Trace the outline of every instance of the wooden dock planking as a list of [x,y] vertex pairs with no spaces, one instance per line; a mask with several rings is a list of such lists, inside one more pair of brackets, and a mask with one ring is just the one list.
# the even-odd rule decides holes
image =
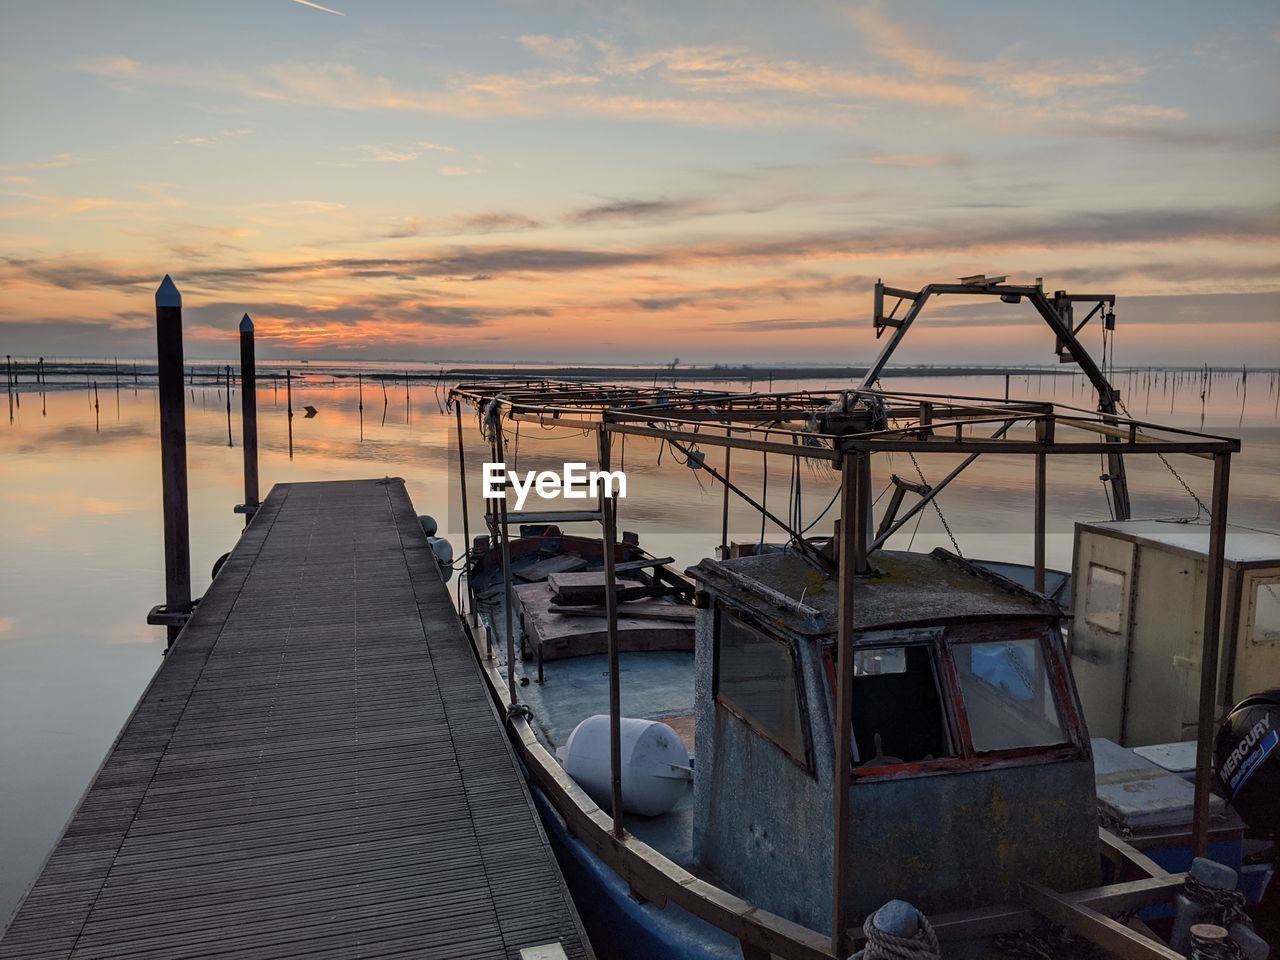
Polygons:
[[279,485],[265,500],[129,719],[54,851],[0,941],[0,959],[62,960],[158,957],[421,957],[518,959],[522,948],[559,940],[570,959],[592,955],[486,688],[402,483],[394,480]]

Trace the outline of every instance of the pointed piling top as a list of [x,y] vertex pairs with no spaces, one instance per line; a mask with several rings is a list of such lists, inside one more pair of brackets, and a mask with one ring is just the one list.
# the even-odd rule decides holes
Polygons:
[[243,333],[252,333],[254,330],[254,324],[247,312],[243,317],[239,325],[239,331]]
[[167,273],[155,295],[157,307],[181,307],[181,294]]

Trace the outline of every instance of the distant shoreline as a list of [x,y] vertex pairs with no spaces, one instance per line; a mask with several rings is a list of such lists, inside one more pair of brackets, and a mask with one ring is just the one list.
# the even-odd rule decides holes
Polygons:
[[[758,382],[806,380],[857,380],[866,375],[867,365],[795,365],[725,364],[666,366],[650,365],[551,364],[460,366],[409,360],[405,369],[395,369],[388,361],[311,361],[259,361],[258,376],[264,380],[283,378],[288,369],[296,379],[321,377],[348,380],[360,376],[369,381],[455,381],[473,378],[544,379],[586,379],[602,381],[707,381]],[[156,378],[155,362],[103,359],[48,360],[44,362],[43,373],[51,384],[72,379],[96,380],[103,385],[126,385]],[[949,365],[890,366],[881,373],[883,379],[910,377],[1030,377],[1082,375],[1078,367],[1069,364]],[[185,367],[193,382],[214,383],[223,378],[229,365],[233,377],[238,375],[238,363],[193,359]],[[11,364],[15,387],[35,385],[39,367],[34,359],[14,357]],[[1204,373],[1202,366],[1127,366],[1114,367],[1113,376],[1147,373]],[[1210,374],[1240,374],[1241,366],[1209,366]],[[1256,366],[1248,371],[1262,376],[1275,372],[1278,368]]]

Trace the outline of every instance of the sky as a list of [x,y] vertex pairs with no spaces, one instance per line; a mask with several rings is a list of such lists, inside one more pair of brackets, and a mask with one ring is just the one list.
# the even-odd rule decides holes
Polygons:
[[[463,361],[863,362],[873,356],[872,283],[911,288],[979,273],[1118,297],[1115,359],[1122,364],[1280,364],[1280,8],[1273,2],[850,2],[412,2],[408,0],[72,2],[0,2],[0,348],[17,356],[153,356],[154,289],[167,272],[183,291],[188,356],[232,356],[240,315],[254,316],[261,356]],[[899,354],[902,362],[1053,362],[1053,338],[1028,306],[948,300],[931,303]],[[1099,350],[1096,323],[1084,335]]]

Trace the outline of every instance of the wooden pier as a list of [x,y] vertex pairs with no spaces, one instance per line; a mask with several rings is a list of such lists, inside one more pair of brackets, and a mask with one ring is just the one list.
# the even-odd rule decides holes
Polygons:
[[295,957],[552,958],[558,943],[568,959],[593,957],[513,755],[401,480],[278,484],[261,506],[147,689],[0,943],[0,958]]

